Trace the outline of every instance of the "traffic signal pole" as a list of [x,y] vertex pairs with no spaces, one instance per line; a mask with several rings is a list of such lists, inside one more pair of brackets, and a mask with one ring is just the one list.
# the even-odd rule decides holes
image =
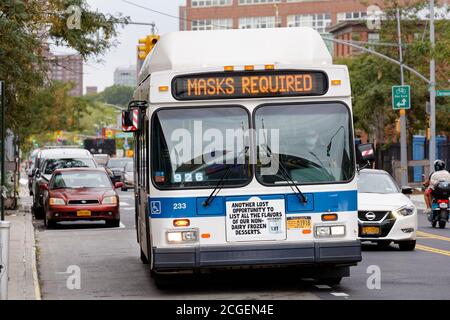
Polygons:
[[[408,171],[407,148],[407,143],[406,120],[406,110],[402,109],[400,111],[400,146],[401,152],[400,156],[401,168],[401,185],[405,187],[408,183]],[[404,86],[404,79],[403,56],[402,44],[401,33],[401,25],[400,21],[401,21],[400,11],[398,7],[396,12],[397,24],[398,43],[399,51],[400,73],[401,81],[401,85]]]

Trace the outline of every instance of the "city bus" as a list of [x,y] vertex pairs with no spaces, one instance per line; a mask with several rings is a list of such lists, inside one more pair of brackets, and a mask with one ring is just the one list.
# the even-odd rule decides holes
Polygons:
[[332,285],[339,283],[361,259],[361,247],[358,237],[356,167],[350,80],[347,66],[333,65],[331,56],[319,33],[310,28],[276,28],[264,29],[175,32],[163,35],[143,64],[136,91],[127,111],[123,112],[123,130],[135,133],[135,182],[137,239],[141,250],[141,260],[148,264],[157,285],[163,283],[174,274],[211,272],[217,270],[285,267]]

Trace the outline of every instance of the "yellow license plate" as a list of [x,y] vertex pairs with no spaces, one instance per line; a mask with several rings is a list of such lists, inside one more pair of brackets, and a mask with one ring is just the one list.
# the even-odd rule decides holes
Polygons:
[[288,218],[287,221],[287,225],[288,229],[310,229],[311,227],[311,220],[308,216],[308,218]]
[[380,228],[378,227],[363,227],[362,230],[362,234],[365,235],[376,235],[380,234]]
[[79,210],[81,211],[77,211],[77,216],[82,217],[91,216],[91,211],[87,210]]

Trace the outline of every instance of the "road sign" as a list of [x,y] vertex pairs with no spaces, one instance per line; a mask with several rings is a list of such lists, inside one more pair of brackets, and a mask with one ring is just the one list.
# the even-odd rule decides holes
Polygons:
[[392,89],[392,102],[393,108],[394,110],[409,109],[411,108],[410,85],[405,85],[403,86],[393,86]]
[[133,133],[131,132],[119,132],[121,133],[116,133],[115,137],[118,138],[133,138]]
[[439,97],[449,97],[450,95],[450,89],[448,90],[437,90],[436,92],[436,96]]

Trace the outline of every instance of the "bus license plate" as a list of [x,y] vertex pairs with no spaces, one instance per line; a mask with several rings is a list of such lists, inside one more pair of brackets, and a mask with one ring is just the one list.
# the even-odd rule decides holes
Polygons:
[[292,217],[288,217],[287,220],[287,225],[288,229],[311,229],[311,219],[310,217],[304,218]]
[[91,211],[87,210],[79,210],[81,211],[77,211],[77,215],[78,217],[82,217],[91,216]]
[[362,228],[362,234],[365,235],[379,235],[380,233],[380,227],[367,226]]

